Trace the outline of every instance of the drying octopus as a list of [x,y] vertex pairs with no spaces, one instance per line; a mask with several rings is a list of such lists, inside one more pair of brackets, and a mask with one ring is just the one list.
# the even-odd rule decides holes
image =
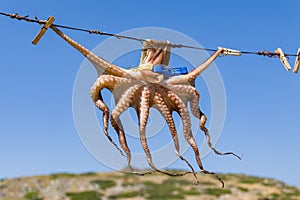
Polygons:
[[[205,126],[207,119],[205,115],[199,108],[199,101],[200,95],[194,84],[196,79],[203,71],[209,67],[216,58],[224,53],[224,49],[220,48],[201,64],[186,74],[168,77],[164,77],[162,73],[156,73],[146,68],[140,68],[126,70],[115,65],[96,55],[61,32],[56,26],[50,26],[54,31],[68,43],[85,56],[98,70],[100,69],[105,73],[99,73],[99,76],[91,88],[90,92],[92,100],[97,108],[103,112],[103,132],[108,139],[127,159],[128,168],[134,173],[138,175],[144,175],[152,172],[136,172],[131,165],[131,152],[126,140],[125,132],[119,116],[130,107],[135,108],[138,118],[140,141],[146,155],[149,166],[155,171],[171,176],[181,176],[189,173],[193,174],[197,182],[197,173],[191,164],[180,154],[178,137],[177,132],[172,114],[174,112],[178,113],[182,121],[184,138],[193,150],[197,164],[201,173],[215,175],[221,182],[224,185],[223,181],[214,173],[204,169],[197,144],[191,130],[191,123],[190,114],[188,110],[188,102],[189,104],[191,113],[200,121],[200,128],[205,134],[208,146],[218,155],[224,155],[231,154],[239,158],[241,158],[232,152],[221,153],[211,144],[209,132]],[[152,106],[159,111],[165,120],[169,128],[174,143],[175,153],[179,158],[187,164],[191,171],[183,173],[174,174],[157,168],[152,160],[151,153],[147,144],[146,129],[149,111]],[[170,43],[166,41],[146,40],[143,47],[140,65],[149,66],[162,65],[167,66],[170,58]],[[101,93],[102,89],[108,89],[113,95],[116,103],[114,108],[111,112],[103,100]],[[117,134],[121,148],[113,141],[108,132],[109,120]]]

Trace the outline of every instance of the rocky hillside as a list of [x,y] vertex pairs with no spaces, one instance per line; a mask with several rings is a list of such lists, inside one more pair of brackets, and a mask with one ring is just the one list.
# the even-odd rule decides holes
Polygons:
[[199,175],[200,185],[193,185],[194,180],[192,175],[187,175],[183,177],[171,177],[159,174],[153,174],[141,177],[128,173],[117,172],[113,173],[98,173],[76,174],[56,174],[45,176],[26,177],[13,179],[0,180],[0,200],[19,200],[23,199],[32,200],[95,200],[116,199],[123,200],[134,199],[138,200],[147,199],[157,200],[170,199],[185,199],[189,200],[198,199],[212,200],[216,199],[231,200],[253,200],[284,199],[288,200],[293,199],[300,199],[300,189],[292,186],[287,185],[282,182],[272,179],[254,177],[236,174],[223,174],[221,176],[225,183],[225,187],[223,190],[220,183],[215,177],[208,175]]

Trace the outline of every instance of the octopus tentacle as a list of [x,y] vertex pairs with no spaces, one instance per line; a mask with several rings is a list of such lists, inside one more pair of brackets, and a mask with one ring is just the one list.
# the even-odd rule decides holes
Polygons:
[[108,74],[114,75],[120,77],[129,77],[133,79],[135,79],[133,77],[129,75],[126,71],[119,67],[113,64],[98,56],[84,47],[73,40],[62,32],[55,26],[51,26],[52,30],[58,34],[59,36],[76,49],[91,61],[99,74],[101,73],[99,72],[105,72]]
[[[195,171],[191,164],[180,154],[179,147],[180,147],[179,144],[177,133],[175,125],[170,109],[166,104],[161,94],[159,93],[155,93],[154,97],[153,101],[154,99],[155,108],[162,114],[168,125],[171,133],[175,148],[175,154],[182,160],[187,164],[192,171],[193,174],[197,181],[197,179],[198,179]],[[181,176],[187,174],[185,173],[181,174],[178,174],[178,176]]]
[[134,171],[131,165],[131,153],[127,143],[123,127],[121,122],[119,118],[120,115],[131,106],[132,106],[135,93],[139,87],[138,85],[133,85],[135,86],[130,87],[123,93],[117,104],[111,114],[111,116],[110,120],[112,125],[116,132],[117,132],[120,144],[127,156],[127,160],[128,166],[131,171]]
[[200,95],[197,89],[190,85],[183,85],[179,84],[181,85],[168,85],[167,87],[171,90],[175,92],[181,99],[186,99],[187,102],[190,101],[190,106],[192,114],[193,113],[198,111],[193,108],[197,108],[199,103]]
[[128,146],[124,131],[123,126],[119,118],[114,118],[116,117],[111,116],[110,120],[111,120],[112,127],[114,128],[118,135],[119,140],[121,147],[126,154],[127,160],[127,165],[130,170],[131,171],[133,172],[134,170],[131,165],[131,152]]
[[199,104],[200,95],[197,89],[190,85],[172,85],[168,87],[178,94],[180,94],[188,97],[190,102],[190,108],[193,115],[200,120],[200,127],[201,129],[204,133],[206,137],[207,143],[211,150],[212,149],[216,154],[221,155],[232,155],[238,158],[239,159],[241,159],[242,158],[233,152],[225,152],[223,153],[219,151],[212,145],[210,135],[208,130],[205,126],[207,119],[204,113],[200,111]]
[[138,117],[139,122],[139,126],[140,138],[142,146],[146,154],[148,163],[153,169],[157,171],[157,169],[154,165],[152,161],[151,155],[148,147],[146,139],[145,130],[148,118],[150,105],[150,95],[149,88],[146,86],[145,86],[141,88],[141,91],[140,102],[136,109]]
[[[191,122],[187,106],[189,100],[192,114],[200,120],[200,127],[205,133],[208,145],[216,153],[221,155],[232,154],[239,158],[241,158],[232,152],[222,153],[216,150],[211,143],[209,133],[205,125],[206,121],[206,117],[201,111],[198,104],[200,95],[197,90],[193,86],[194,81],[203,71],[209,67],[218,56],[225,52],[222,48],[216,51],[207,59],[201,64],[187,74],[183,75],[173,76],[167,79],[162,73],[156,73],[148,69],[141,69],[137,72],[132,70],[125,70],[113,64],[98,56],[73,40],[62,32],[56,26],[51,26],[54,32],[82,54],[93,64],[100,76],[93,85],[90,91],[91,97],[96,106],[103,112],[103,131],[108,139],[120,152],[123,156],[123,151],[125,152],[129,169],[137,175],[143,175],[153,173],[151,172],[139,173],[134,171],[131,165],[131,152],[128,146],[125,135],[123,126],[119,118],[122,113],[130,107],[135,108],[139,119],[139,129],[142,146],[146,154],[148,163],[155,171],[166,174],[170,176],[180,176],[189,173],[193,173],[197,180],[196,172],[192,166],[179,152],[179,145],[177,131],[172,116],[172,112],[177,112],[180,116],[182,121],[184,137],[193,150],[199,168],[202,173],[216,175],[224,187],[223,181],[214,173],[204,169],[197,144],[191,131]],[[152,105],[160,111],[167,123],[172,136],[175,147],[175,154],[191,168],[192,172],[187,172],[180,174],[172,174],[157,169],[153,163],[150,150],[147,144],[146,131],[146,126],[149,114],[149,110]],[[164,42],[151,40],[147,40],[144,44],[140,64],[147,64],[168,66],[170,55],[170,45],[168,41]],[[101,92],[104,88],[110,90],[113,94],[117,103],[110,116],[108,107],[103,100]],[[117,133],[122,150],[118,146],[112,139],[108,133],[109,117],[113,127]],[[104,72],[107,75],[100,75]]]
[[112,139],[110,135],[108,133],[109,108],[108,107],[104,102],[101,94],[101,90],[104,88],[113,89],[111,88],[115,87],[122,82],[131,82],[127,79],[121,79],[118,77],[113,76],[109,75],[101,75],[95,82],[91,88],[90,92],[92,100],[93,100],[95,104],[103,113],[103,127],[104,125],[103,131],[105,135],[112,144],[118,149],[122,156],[125,156],[122,151]]
[[137,108],[136,108],[139,120],[139,125],[140,137],[141,143],[147,158],[147,161],[151,168],[160,173],[162,173],[171,176],[179,176],[176,174],[172,174],[158,169],[154,164],[152,160],[152,157],[147,143],[146,132],[146,126],[149,114],[150,104],[150,93],[148,85],[141,88],[141,91],[140,102],[137,106]]
[[200,157],[200,155],[197,144],[196,143],[192,134],[191,133],[191,128],[190,117],[187,109],[184,103],[174,92],[170,91],[168,91],[167,94],[168,98],[173,102],[175,107],[175,111],[179,114],[182,120],[183,126],[183,130],[184,136],[187,141],[193,149],[194,153],[195,153],[195,157],[199,167],[202,171],[203,167]]
[[127,165],[131,172],[132,172],[137,175],[142,176],[146,175],[147,174],[152,174],[152,171],[146,172],[136,172],[131,165],[131,152],[128,146],[124,131],[123,126],[120,119],[118,118],[111,117],[111,123],[115,130],[118,134],[119,140],[120,143],[122,148],[126,154],[127,160]]
[[208,130],[205,126],[205,124],[207,120],[207,119],[204,113],[201,112],[199,108],[198,111],[197,115],[194,116],[197,117],[200,121],[200,127],[201,129],[204,133],[206,137],[208,146],[217,154],[220,155],[232,155],[236,157],[241,160],[241,156],[238,155],[233,152],[225,152],[223,153],[219,151],[211,144],[210,135]]
[[176,76],[172,77],[166,81],[166,83],[171,84],[179,84],[190,83],[196,79],[205,69],[207,69],[218,56],[223,53],[224,50],[221,48],[213,53],[212,55],[201,64],[185,75]]
[[191,132],[191,126],[190,117],[187,108],[184,103],[174,92],[170,91],[168,91],[167,96],[172,100],[170,101],[175,102],[175,110],[181,117],[183,125],[183,130],[185,138],[192,148],[194,152],[196,160],[201,172],[205,174],[211,174],[217,177],[217,179],[221,182],[222,186],[223,187],[224,187],[224,183],[220,177],[216,174],[207,170],[204,169],[200,156],[200,153],[196,142]]
[[125,91],[122,95],[114,109],[111,114],[111,116],[110,120],[113,127],[117,133],[121,147],[126,154],[128,168],[135,174],[141,176],[143,176],[147,174],[151,174],[153,172],[136,172],[131,165],[131,152],[128,146],[124,131],[124,129],[120,119],[119,118],[122,113],[134,104],[134,95],[135,97],[137,91],[140,86],[138,85],[134,85]]

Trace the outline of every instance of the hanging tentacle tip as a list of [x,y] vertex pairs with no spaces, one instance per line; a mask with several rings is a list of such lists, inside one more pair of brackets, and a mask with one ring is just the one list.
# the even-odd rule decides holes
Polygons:
[[215,176],[220,182],[222,186],[222,188],[224,188],[225,184],[223,180],[218,176],[219,175],[213,172],[208,171],[204,169],[202,169],[199,171],[205,174],[210,174]]
[[220,181],[222,185],[223,186],[221,186],[223,190],[225,186],[225,183],[222,181],[224,180],[220,180]]
[[121,155],[122,156],[126,158],[128,158],[128,156],[123,153],[124,152],[119,149],[119,151]]
[[140,176],[144,176],[145,174],[144,173],[134,172],[132,173],[135,175]]
[[244,154],[240,155],[240,156],[232,152],[220,153],[219,151],[219,154],[216,150],[215,153],[216,153],[223,156],[226,155],[232,155],[239,159],[240,161],[242,159],[243,155]]
[[230,154],[234,156],[240,160],[242,160],[243,155],[244,154],[238,155],[232,152],[227,153]]
[[242,160],[242,159],[244,155],[245,154],[241,154],[240,156],[240,160]]
[[217,174],[213,173],[213,175],[215,175],[217,179],[218,179],[221,184],[222,190],[225,186],[225,183],[224,182]]
[[231,154],[240,160],[242,160],[243,155],[244,154],[238,155],[234,153]]
[[199,185],[200,181],[199,183],[199,180],[194,180],[193,183],[193,185],[196,185],[194,186]]
[[132,173],[138,176],[144,176],[150,174],[151,174],[155,171],[152,171],[140,172],[132,171]]
[[221,184],[222,190],[225,186],[225,183],[224,182],[218,175],[214,173],[209,173],[215,176]]

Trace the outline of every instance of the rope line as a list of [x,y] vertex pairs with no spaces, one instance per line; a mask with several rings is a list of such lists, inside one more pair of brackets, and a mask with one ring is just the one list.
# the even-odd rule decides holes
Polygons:
[[[122,35],[111,33],[105,32],[98,30],[92,30],[74,27],[64,25],[56,24],[53,23],[52,26],[55,26],[60,28],[67,29],[75,31],[85,32],[90,34],[103,35],[108,36],[115,37],[119,39],[126,39],[138,41],[138,42],[142,42],[146,41],[146,39]],[[16,13],[12,14],[0,12],[0,15],[6,16],[11,18],[12,19],[16,19],[20,21],[24,21],[32,23],[37,23],[41,25],[46,23],[48,21],[46,20],[40,20],[35,16],[34,20],[27,15],[25,16],[21,16]],[[242,54],[254,54],[262,56],[265,56],[273,58],[277,58],[281,55],[275,52],[270,52],[265,50],[263,51],[259,51],[255,52],[249,51],[239,51],[241,55]],[[201,47],[192,46],[181,44],[177,44],[169,43],[170,47],[175,48],[188,48],[192,49],[209,51],[213,52],[217,51],[217,49],[213,49]],[[287,57],[294,56],[292,57],[296,57],[299,55],[295,54],[283,54]]]

